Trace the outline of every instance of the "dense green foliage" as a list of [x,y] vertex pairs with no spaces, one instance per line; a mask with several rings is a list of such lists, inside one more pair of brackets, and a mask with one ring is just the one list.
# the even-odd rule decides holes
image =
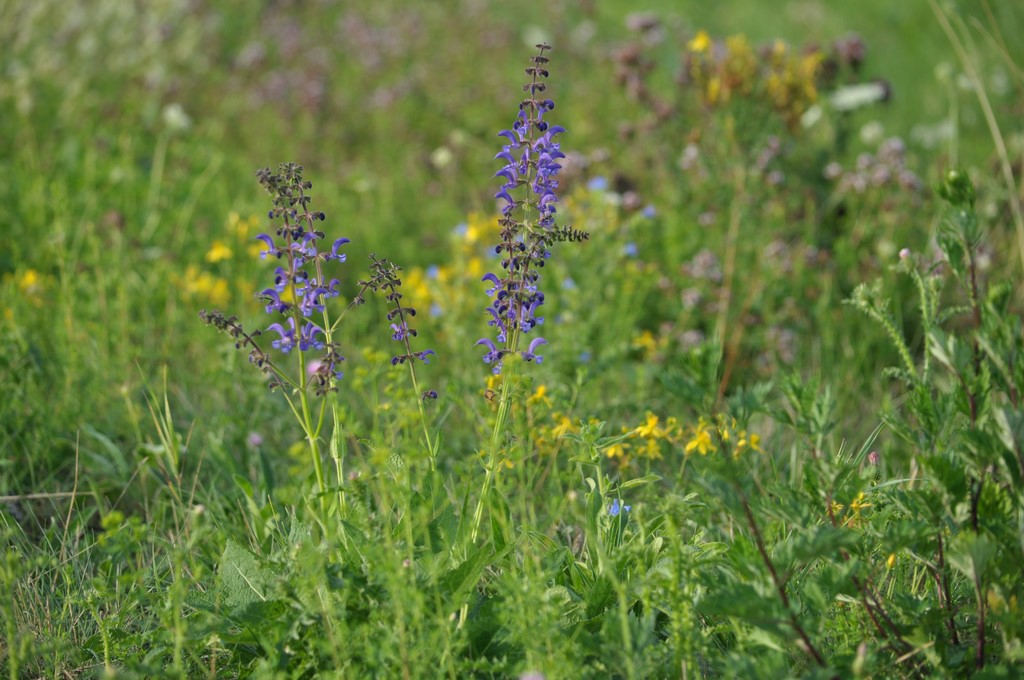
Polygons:
[[[0,512],[0,674],[30,677],[1017,677],[1024,669],[1024,334],[1024,127],[1024,50],[1009,28],[1024,23],[1024,10],[1008,0],[960,4],[864,2],[843,10],[821,2],[755,3],[656,3],[644,14],[625,1],[528,3],[100,2],[0,2]],[[522,97],[522,72],[539,41],[553,45],[547,86],[564,153],[557,214],[566,231],[543,268],[544,363],[506,356],[501,377],[481,361],[490,301],[480,277],[498,267],[497,153]],[[258,257],[274,205],[257,183],[256,169],[298,161],[327,246],[345,236],[347,262],[323,262],[341,281],[328,337],[346,354],[337,390],[319,394],[306,354],[275,355],[283,370],[249,365],[253,343],[202,324],[200,310],[223,331],[265,329],[275,262]],[[404,304],[418,310],[411,344],[395,343],[392,323]],[[429,365],[412,356],[431,347]]]

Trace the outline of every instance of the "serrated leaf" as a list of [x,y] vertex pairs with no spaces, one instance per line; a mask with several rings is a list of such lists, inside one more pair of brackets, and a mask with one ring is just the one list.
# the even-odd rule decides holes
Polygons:
[[254,603],[266,601],[269,587],[275,575],[269,567],[262,565],[258,558],[233,540],[228,539],[220,561],[219,582],[224,607],[230,611],[234,612]]

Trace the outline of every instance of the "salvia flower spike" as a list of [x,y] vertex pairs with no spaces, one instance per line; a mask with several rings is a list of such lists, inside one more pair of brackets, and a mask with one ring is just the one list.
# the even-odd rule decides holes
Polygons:
[[484,337],[475,343],[488,349],[483,358],[496,375],[501,372],[503,356],[517,352],[524,360],[540,362],[544,358],[536,354],[536,347],[547,342],[541,337],[534,337],[527,350],[519,350],[520,338],[533,332],[545,319],[537,313],[546,300],[540,286],[540,270],[551,255],[549,247],[557,241],[581,241],[588,238],[587,234],[568,227],[560,228],[556,225],[559,161],[565,156],[556,137],[565,132],[565,128],[552,124],[544,117],[556,107],[553,101],[545,96],[549,45],[541,44],[526,71],[529,80],[523,87],[525,94],[512,127],[497,134],[506,142],[495,158],[505,163],[494,175],[503,181],[495,196],[502,203],[499,221],[500,242],[494,250],[500,257],[502,273],[487,273],[482,280],[488,283],[487,294],[493,301],[486,310],[490,317],[487,324],[494,329],[494,340]]
[[271,347],[286,355],[296,348],[301,352],[322,351],[323,356],[307,365],[315,368],[294,383],[276,366],[269,353],[260,348],[255,339],[261,331],[246,334],[235,317],[227,318],[217,311],[201,313],[203,320],[232,335],[238,347],[250,347],[250,361],[270,377],[269,387],[274,388],[287,384],[297,389],[313,386],[317,395],[321,396],[336,389],[335,384],[342,377],[341,364],[345,359],[332,339],[332,330],[326,306],[327,300],[340,296],[340,280],[325,278],[325,265],[331,261],[344,262],[347,256],[339,250],[350,241],[346,237],[334,240],[329,250],[321,250],[319,243],[326,235],[315,226],[326,219],[325,213],[310,209],[312,183],[302,179],[302,166],[283,162],[275,173],[265,168],[256,173],[260,183],[270,194],[274,208],[269,211],[269,219],[278,225],[274,234],[260,234],[255,238],[262,243],[261,257],[278,259],[282,264],[275,268],[273,285],[255,294],[274,321],[264,330],[271,335]]

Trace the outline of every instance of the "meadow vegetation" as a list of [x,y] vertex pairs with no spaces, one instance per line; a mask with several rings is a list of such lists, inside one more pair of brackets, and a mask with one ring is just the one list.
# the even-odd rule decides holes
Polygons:
[[0,626],[0,675],[14,678],[615,677],[1018,677],[1024,670],[1024,285],[1024,49],[1010,27],[1024,25],[1024,10],[1011,1],[862,3],[841,9],[822,2],[655,3],[641,13],[630,2],[364,3],[157,0],[149,3],[0,0]]

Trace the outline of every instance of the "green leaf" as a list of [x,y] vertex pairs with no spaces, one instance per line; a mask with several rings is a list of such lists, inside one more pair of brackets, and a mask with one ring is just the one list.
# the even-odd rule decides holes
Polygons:
[[446,506],[439,515],[432,520],[429,525],[429,531],[432,544],[436,552],[442,549],[451,549],[456,543],[459,523],[458,518],[454,510],[451,506]]
[[228,539],[220,561],[219,578],[223,604],[229,611],[236,612],[249,605],[267,600],[269,588],[276,574],[269,567],[262,565],[258,558],[233,540]]
[[645,485],[654,482],[661,481],[661,476],[654,474],[649,474],[642,477],[631,479],[621,484],[619,488],[623,490]]
[[588,620],[593,620],[603,614],[613,603],[615,599],[615,593],[611,582],[606,576],[598,576],[591,584],[589,588],[583,594],[583,598],[586,604],[586,616]]
[[443,575],[438,582],[442,592],[449,594],[451,602],[466,602],[469,594],[479,581],[484,568],[488,565],[488,561],[491,555],[490,551],[484,548],[471,547],[469,557]]
[[987,565],[996,554],[998,546],[993,540],[983,534],[977,534],[965,531],[956,536],[950,543],[947,553],[948,561],[955,569],[974,581],[979,582],[983,581]]

